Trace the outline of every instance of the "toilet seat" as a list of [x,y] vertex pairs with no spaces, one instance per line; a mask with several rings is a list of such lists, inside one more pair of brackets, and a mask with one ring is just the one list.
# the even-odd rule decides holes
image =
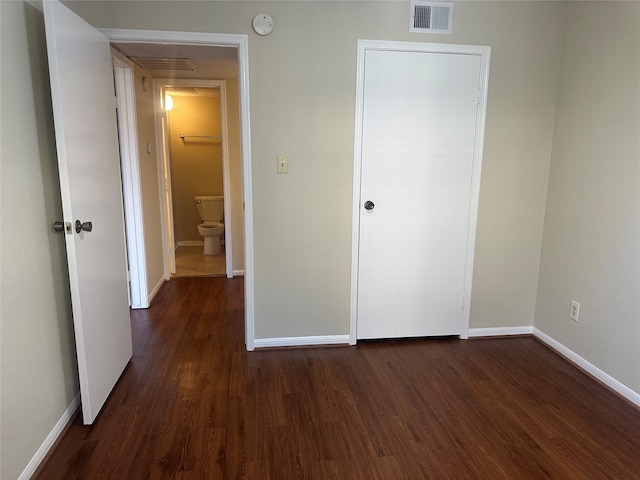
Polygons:
[[224,224],[220,222],[212,222],[210,223],[203,223],[198,225],[199,228],[215,228],[219,227],[224,226]]

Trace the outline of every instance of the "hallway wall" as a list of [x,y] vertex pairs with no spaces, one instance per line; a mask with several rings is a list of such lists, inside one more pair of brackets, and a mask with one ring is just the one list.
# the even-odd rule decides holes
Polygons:
[[[151,88],[144,89],[142,78],[146,76],[148,84],[151,85],[151,74],[147,71],[134,64],[134,72],[138,142],[138,151],[140,159],[140,175],[143,212],[143,226],[145,245],[147,280],[147,289],[150,294],[164,278],[164,258],[161,223],[161,203],[159,185],[157,154],[159,144],[156,139],[155,126],[155,111],[153,103],[153,93]],[[151,152],[147,152],[147,145],[151,144]]]
[[0,1],[0,56],[2,60],[0,71],[0,216],[0,445],[0,479],[13,480],[19,476],[78,393],[79,389],[75,353],[64,235],[53,231],[52,222],[62,219],[62,211],[55,144],[43,19],[41,11],[29,3]]

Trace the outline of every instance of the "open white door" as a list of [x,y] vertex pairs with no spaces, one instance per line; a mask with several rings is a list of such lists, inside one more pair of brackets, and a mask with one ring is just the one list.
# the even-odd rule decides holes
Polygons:
[[169,151],[168,115],[164,107],[166,102],[165,95],[165,86],[163,81],[154,80],[154,105],[162,107],[156,113],[156,138],[160,139],[161,143],[158,170],[160,185],[161,197],[163,244],[165,280],[169,280],[172,274],[176,273],[175,245],[174,230],[171,183],[171,175]]
[[[114,87],[109,42],[103,35],[57,1],[44,1],[44,11],[63,211],[66,228],[65,233],[84,424],[93,422],[132,355],[132,346],[128,303],[125,243],[120,171],[116,124]],[[85,227],[77,232],[76,221]]]

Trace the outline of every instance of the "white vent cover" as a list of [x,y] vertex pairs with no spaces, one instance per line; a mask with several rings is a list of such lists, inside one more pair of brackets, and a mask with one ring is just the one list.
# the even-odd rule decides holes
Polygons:
[[128,57],[134,62],[143,68],[150,70],[182,70],[189,71],[194,70],[194,64],[187,58],[170,58],[148,57]]
[[435,2],[429,2],[418,0],[411,0],[410,23],[409,32],[435,33],[452,34],[452,25],[453,3]]

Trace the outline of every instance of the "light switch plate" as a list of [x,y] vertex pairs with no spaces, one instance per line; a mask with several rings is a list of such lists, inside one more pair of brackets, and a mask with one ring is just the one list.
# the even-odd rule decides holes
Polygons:
[[288,157],[286,156],[278,156],[277,159],[277,173],[280,174],[287,174],[288,172]]

